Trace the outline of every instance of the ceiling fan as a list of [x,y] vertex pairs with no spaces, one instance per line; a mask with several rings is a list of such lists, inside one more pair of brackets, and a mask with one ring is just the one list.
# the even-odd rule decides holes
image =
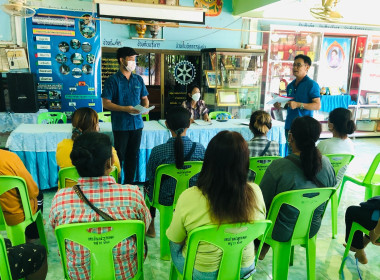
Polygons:
[[340,21],[343,17],[337,10],[336,12],[336,7],[337,3],[341,0],[322,0],[322,6],[310,8],[310,11],[313,16],[318,19],[325,20],[331,22],[336,22]]
[[33,8],[29,7],[26,3],[26,0],[9,0],[8,3],[3,4],[1,5],[1,9],[6,13],[12,16],[16,16],[24,18],[32,17],[36,12]]

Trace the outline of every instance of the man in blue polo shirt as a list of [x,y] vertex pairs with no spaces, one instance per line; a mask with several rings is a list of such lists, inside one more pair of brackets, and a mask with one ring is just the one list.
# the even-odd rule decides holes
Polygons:
[[124,178],[124,183],[132,184],[134,180],[143,126],[142,118],[138,111],[134,107],[140,104],[145,107],[149,107],[148,92],[141,76],[131,73],[135,70],[137,53],[133,48],[125,47],[117,49],[117,58],[119,65],[119,71],[115,74],[111,76],[105,81],[102,94],[103,107],[111,111],[111,118],[114,141],[114,145],[119,158],[123,162]]
[[[293,75],[297,78],[288,85],[286,89],[288,97],[293,97],[292,100],[287,102],[284,108],[287,108],[287,115],[285,123],[285,129],[286,139],[288,139],[288,134],[293,120],[298,117],[307,116],[313,116],[313,110],[318,110],[321,108],[320,97],[320,89],[318,84],[307,76],[307,73],[311,65],[311,61],[310,57],[301,54],[296,56],[294,60],[293,67]],[[281,104],[277,102],[273,106],[278,109],[281,108]]]

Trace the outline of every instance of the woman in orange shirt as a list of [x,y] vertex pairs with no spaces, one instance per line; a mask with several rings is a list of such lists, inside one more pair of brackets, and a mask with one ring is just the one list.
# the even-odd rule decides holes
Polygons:
[[[71,139],[65,139],[60,142],[57,146],[56,157],[57,163],[60,168],[70,167],[73,166],[72,162],[70,158],[70,154],[72,150],[74,141],[77,137],[83,133],[88,132],[99,132],[99,118],[97,112],[91,108],[83,107],[76,110],[73,115],[72,120],[72,126],[73,126]],[[121,172],[120,163],[115,149],[112,147],[112,155],[114,159],[114,164],[118,169],[120,177]],[[68,180],[65,187],[71,187],[75,185],[75,182]]]

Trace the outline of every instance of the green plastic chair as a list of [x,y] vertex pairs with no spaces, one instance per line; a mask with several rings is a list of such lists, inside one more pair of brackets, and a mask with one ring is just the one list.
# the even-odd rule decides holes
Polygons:
[[[273,225],[270,230],[264,242],[268,244],[273,248],[272,275],[274,280],[280,279],[283,280],[288,278],[288,274],[289,264],[292,264],[293,246],[298,245],[304,245],[306,248],[307,279],[312,280],[316,279],[315,271],[316,257],[316,235],[309,239],[309,234],[314,211],[321,205],[329,200],[335,191],[335,188],[311,188],[313,189],[294,190],[281,193],[275,196],[268,213],[268,219],[272,221]],[[291,205],[299,210],[299,215],[294,228],[293,234],[288,242],[281,242],[273,240],[272,237],[273,228],[277,218],[279,210],[283,204]]]
[[225,111],[213,111],[215,112],[210,112],[209,114],[209,118],[212,119],[216,119],[216,116],[221,113],[225,113],[229,115],[231,117],[232,117],[230,113]]
[[6,221],[5,221],[1,207],[0,208],[1,215],[3,224],[2,227],[6,229],[7,235],[11,241],[13,246],[14,246],[26,243],[25,231],[26,227],[36,221],[36,223],[41,244],[45,246],[47,253],[48,251],[47,239],[45,233],[42,214],[40,210],[33,214],[31,209],[27,186],[24,179],[20,177],[14,176],[6,176],[2,175],[0,178],[0,195],[11,189],[16,188],[20,196],[22,206],[24,211],[25,219],[24,221],[16,225],[7,225]]
[[[338,190],[342,181],[342,179],[347,168],[349,164],[353,159],[355,155],[347,154],[327,154],[324,156],[328,157],[334,169],[337,180],[338,184],[337,182],[336,189]],[[333,196],[331,198],[331,207],[332,229],[332,238],[336,239],[337,233],[337,227],[338,203],[338,196],[336,191]]]
[[[59,186],[59,189],[66,188],[67,179],[72,181],[77,182],[80,176],[77,171],[76,167],[74,166],[70,166],[72,167],[68,167],[60,169],[58,173]],[[118,170],[116,166],[115,167],[114,165],[113,170],[110,174],[114,179],[115,177],[116,183],[118,180]]]
[[378,153],[374,159],[367,173],[368,174],[357,174],[352,176],[344,175],[342,182],[338,199],[338,205],[339,205],[342,195],[345,183],[348,181],[360,186],[365,187],[365,201],[372,197],[380,195],[380,174],[376,174],[376,171],[379,165],[380,161],[380,153]]
[[98,115],[99,121],[106,122],[111,122],[111,112],[107,111],[103,111],[105,112],[99,112]]
[[50,124],[67,123],[67,115],[61,112],[45,112],[38,115],[37,123],[40,124]]
[[3,236],[0,235],[0,276],[2,280],[12,280],[11,270],[10,269],[9,262],[7,254],[7,251],[5,243]]
[[[67,259],[65,241],[69,240],[79,244],[85,247],[90,251],[91,259],[91,280],[106,280],[115,279],[115,272],[112,249],[120,242],[129,237],[135,234],[137,241],[137,252],[138,270],[136,274],[132,279],[143,279],[144,237],[145,239],[145,223],[139,220],[120,220],[116,221],[109,221],[82,223],[67,224],[58,226],[54,229],[59,249],[64,275],[64,279],[70,280],[67,269]],[[99,228],[111,227],[110,231],[103,233],[89,232],[88,229]]]
[[[189,187],[189,182],[192,177],[200,172],[202,168],[203,162],[201,161],[185,161],[184,164],[185,169],[177,169],[175,164],[164,164],[157,167],[155,174],[155,180],[154,184],[153,197],[152,201],[149,201],[148,195],[146,198],[146,203],[148,207],[152,206],[159,210],[160,214],[160,258],[164,260],[170,260],[170,254],[169,241],[166,235],[166,231],[170,225],[177,200],[181,193]],[[173,205],[169,206],[164,206],[159,203],[159,195],[160,191],[161,181],[163,175],[167,175],[177,180],[177,181],[173,203]]]
[[142,114],[142,118],[144,119],[145,117],[145,121],[149,121],[149,114]]
[[254,172],[256,173],[254,183],[258,184],[259,185],[264,175],[266,170],[271,163],[275,160],[281,158],[280,156],[264,156],[260,157],[250,157],[250,162],[249,169]]
[[[254,221],[253,223],[239,224],[227,224],[202,226],[191,231],[186,241],[187,245],[187,254],[185,258],[184,269],[182,276],[172,262],[171,265],[170,276],[170,280],[184,279],[189,280],[193,280],[192,275],[197,252],[197,249],[200,242],[206,242],[214,245],[220,248],[223,252],[218,274],[217,280],[226,279],[240,279],[240,274],[242,255],[244,248],[251,242],[261,236],[263,241],[264,240],[270,228],[272,222],[268,220],[264,220],[262,221]],[[261,242],[256,254],[255,267],[263,244],[263,242]],[[252,279],[252,275],[251,277],[247,279]]]

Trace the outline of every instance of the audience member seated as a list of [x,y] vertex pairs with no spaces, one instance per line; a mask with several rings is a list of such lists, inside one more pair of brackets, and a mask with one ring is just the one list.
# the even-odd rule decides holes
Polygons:
[[[182,169],[185,161],[203,161],[205,150],[203,146],[199,143],[193,142],[185,135],[190,125],[190,113],[185,108],[179,107],[173,107],[168,112],[165,124],[170,131],[172,136],[166,143],[157,146],[153,148],[147,166],[147,193],[150,200],[152,200],[154,187],[155,176],[155,172],[158,166],[164,164],[175,164],[178,169]],[[164,175],[161,182],[160,190],[159,203],[163,205],[172,205],[175,193],[176,179]],[[152,222],[146,236],[155,237],[155,232],[154,221],[156,209],[151,207]],[[195,185],[198,176],[194,176],[190,181],[189,186]]]
[[[34,215],[39,209],[43,210],[43,194],[39,190],[37,185],[19,157],[15,153],[3,150],[0,149],[0,175],[13,176],[18,176],[24,179],[26,183],[32,212]],[[7,225],[16,225],[25,220],[24,210],[20,200],[20,197],[16,189],[12,189],[0,196],[0,203]],[[37,227],[35,223],[33,223],[26,228],[26,235],[27,239],[35,239],[39,238]]]
[[[78,181],[78,185],[86,198],[98,208],[109,215],[116,220],[138,219],[144,221],[147,230],[149,226],[151,219],[149,211],[145,204],[143,196],[138,187],[134,185],[121,185],[116,183],[114,178],[109,175],[114,164],[114,158],[112,155],[112,147],[110,138],[105,134],[93,132],[87,132],[77,137],[74,141],[73,147],[70,157],[80,176]],[[53,199],[49,217],[51,226],[55,229],[55,227],[63,224],[80,223],[99,221],[103,220],[98,214],[84,203],[75,192],[73,188],[65,188],[58,191]],[[114,252],[114,256],[117,260],[115,264],[116,279],[129,279],[133,277],[137,271],[137,256],[135,238],[128,238],[116,246]],[[68,260],[68,270],[70,279],[90,279],[90,256],[87,249],[79,245],[72,242],[66,242],[66,249],[70,257]]]
[[[265,219],[265,207],[261,191],[257,185],[247,183],[247,177],[249,165],[249,156],[248,145],[242,136],[238,132],[222,131],[211,140],[206,150],[203,166],[196,186],[185,190],[179,197],[171,224],[166,233],[170,243],[172,260],[179,272],[183,274],[184,258],[187,250],[186,239],[191,230],[206,225],[228,223],[242,223]],[[216,279],[222,254],[221,250],[212,245],[205,243],[200,243],[198,248],[193,275],[193,279]],[[253,242],[244,249],[241,268],[241,278],[247,279],[255,270],[254,264],[255,252]]]
[[356,231],[353,237],[351,246],[350,250],[355,252],[355,258],[357,258],[360,263],[364,264],[369,263],[365,253],[364,248],[371,242],[376,245],[380,245],[377,241],[380,237],[380,196],[377,196],[370,199],[366,202],[360,203],[360,206],[351,206],[347,208],[345,217],[346,225],[346,232],[345,241],[347,242],[351,229],[353,221],[359,224],[365,228],[370,231],[369,236],[365,235],[360,231]]
[[12,279],[16,279],[25,278],[28,280],[42,280],[46,279],[47,271],[48,270],[46,250],[44,246],[38,244],[28,243],[15,246],[12,246],[11,241],[7,239],[4,239],[7,250],[7,253]]
[[[57,148],[56,155],[57,165],[62,168],[73,166],[72,162],[70,158],[70,154],[72,150],[74,140],[80,135],[85,132],[99,132],[99,120],[97,112],[91,108],[83,107],[76,110],[73,115],[72,120],[72,126],[73,126],[71,139],[65,139],[58,143]],[[112,155],[114,159],[115,166],[118,168],[119,175],[120,177],[121,171],[119,160],[115,149],[112,147]],[[65,187],[71,187],[76,184],[74,181],[68,180]]]
[[205,121],[210,121],[208,114],[209,111],[205,104],[205,101],[200,99],[201,97],[201,93],[199,88],[196,84],[191,87],[192,88],[191,92],[187,94],[187,100],[182,103],[182,107],[186,108],[191,114],[191,121],[193,124],[194,120],[202,119]]
[[348,109],[342,108],[337,108],[329,113],[328,128],[332,133],[334,137],[319,142],[317,146],[322,154],[354,154],[354,145],[350,138],[348,138],[347,134],[352,134],[356,129],[355,123],[352,119],[352,113]]
[[[273,198],[278,194],[286,191],[322,187],[332,187],[336,185],[336,180],[334,170],[328,158],[321,155],[315,144],[319,138],[321,131],[321,126],[319,122],[310,116],[297,117],[292,124],[288,136],[288,140],[293,152],[287,157],[273,161],[266,171],[260,184],[267,211],[270,208]],[[273,239],[281,242],[285,242],[289,240],[292,234],[299,211],[288,205],[283,205],[280,210],[278,219],[275,224],[272,236]],[[325,205],[322,205],[316,209],[312,222],[310,233],[310,237],[313,237],[318,231],[320,227]],[[259,259],[263,259],[270,246],[265,243]]]
[[248,147],[250,152],[250,157],[265,156],[279,156],[279,146],[278,142],[268,140],[267,134],[272,127],[271,116],[266,112],[261,110],[257,110],[251,115],[249,127],[254,136],[248,143]]

